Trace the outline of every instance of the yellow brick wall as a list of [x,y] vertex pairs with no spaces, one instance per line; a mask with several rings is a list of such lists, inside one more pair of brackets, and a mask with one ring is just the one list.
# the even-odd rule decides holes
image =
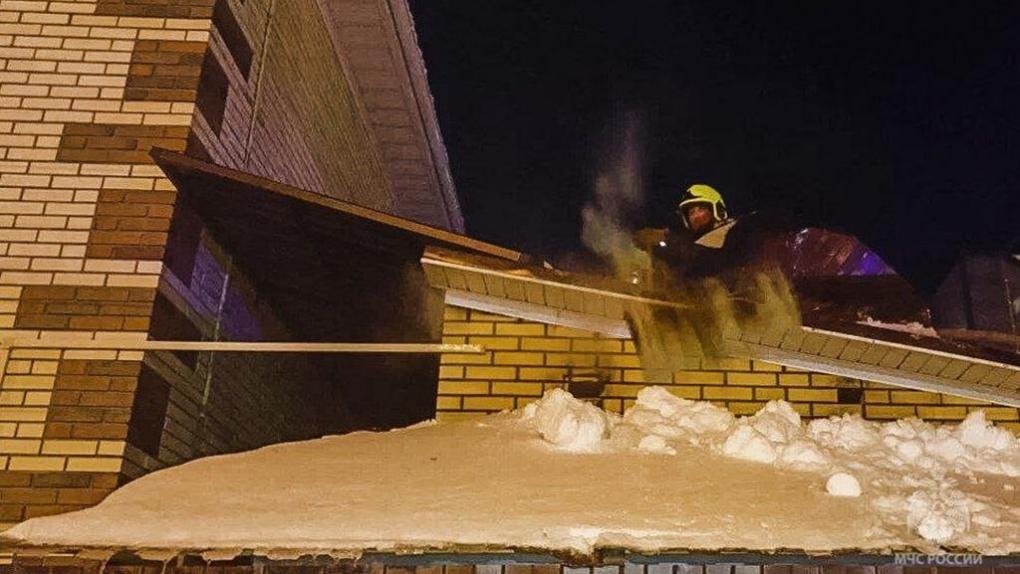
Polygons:
[[[441,357],[437,401],[437,419],[454,420],[521,407],[537,399],[547,390],[565,386],[569,373],[603,371],[609,380],[600,399],[605,410],[622,413],[631,405],[640,389],[649,384],[663,386],[679,397],[713,402],[741,415],[755,412],[771,399],[786,399],[803,417],[823,417],[845,413],[858,413],[870,419],[886,420],[914,416],[933,421],[960,421],[971,411],[982,408],[990,419],[1020,434],[1020,409],[996,406],[967,399],[788,368],[775,364],[738,358],[692,360],[691,369],[673,373],[653,381],[643,369],[633,341],[606,338],[590,332],[448,306],[444,314],[443,343],[484,345],[485,354],[445,354]],[[839,386],[863,388],[862,404],[839,404],[836,391]]]

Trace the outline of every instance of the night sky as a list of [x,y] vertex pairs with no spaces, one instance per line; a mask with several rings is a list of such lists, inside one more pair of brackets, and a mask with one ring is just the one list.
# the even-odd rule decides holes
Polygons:
[[557,260],[580,249],[580,210],[591,195],[602,152],[621,116],[640,116],[644,130],[646,206],[634,224],[664,226],[679,192],[694,182],[710,183],[724,193],[732,212],[789,210],[806,223],[856,234],[924,292],[934,288],[961,251],[1020,249],[1020,2],[816,2],[659,2],[411,0],[418,34],[469,235]]

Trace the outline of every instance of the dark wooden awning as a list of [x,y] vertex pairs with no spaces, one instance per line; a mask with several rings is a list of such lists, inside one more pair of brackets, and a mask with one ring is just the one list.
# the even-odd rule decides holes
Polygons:
[[[151,155],[181,194],[178,200],[188,206],[246,274],[254,280],[260,296],[266,297],[312,340],[325,335],[341,318],[328,316],[328,310],[337,308],[338,299],[356,297],[365,301],[365,321],[342,320],[345,329],[369,329],[373,312],[386,312],[388,299],[398,296],[401,286],[394,285],[403,265],[417,265],[425,246],[444,246],[486,255],[501,261],[520,261],[520,253],[441,229],[377,211],[163,149],[154,149]],[[359,332],[341,333],[333,330],[330,336],[349,336],[348,341],[359,341]]]

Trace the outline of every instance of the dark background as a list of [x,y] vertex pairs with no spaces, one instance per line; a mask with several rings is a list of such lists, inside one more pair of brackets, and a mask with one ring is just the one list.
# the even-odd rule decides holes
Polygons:
[[718,2],[649,1],[645,2],[410,0],[469,235],[555,259],[580,250],[580,210],[590,198],[611,126],[627,113],[637,113],[644,127],[645,206],[634,224],[665,226],[678,192],[694,181],[709,183],[725,194],[731,211],[788,210],[807,223],[856,234],[923,291],[932,291],[962,250],[1020,250],[1020,3],[820,2],[742,2],[727,7]]

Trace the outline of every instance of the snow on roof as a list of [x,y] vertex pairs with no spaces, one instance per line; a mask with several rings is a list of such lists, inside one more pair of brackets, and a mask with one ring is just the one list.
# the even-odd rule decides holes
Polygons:
[[556,390],[525,409],[457,423],[426,423],[391,432],[362,432],[267,447],[249,452],[205,458],[148,475],[117,490],[98,506],[69,514],[28,520],[1,535],[19,545],[185,552],[237,552],[353,555],[363,551],[439,551],[465,548],[537,549],[575,554],[608,547],[646,553],[727,550],[883,553],[896,549],[936,550],[941,546],[993,554],[1020,553],[1020,501],[1016,492],[1020,466],[1020,440],[974,413],[961,425],[936,427],[915,419],[880,424],[849,416],[803,422],[787,403],[774,401],[752,417],[739,418],[709,403],[678,399],[660,387],[648,387],[622,418]]

